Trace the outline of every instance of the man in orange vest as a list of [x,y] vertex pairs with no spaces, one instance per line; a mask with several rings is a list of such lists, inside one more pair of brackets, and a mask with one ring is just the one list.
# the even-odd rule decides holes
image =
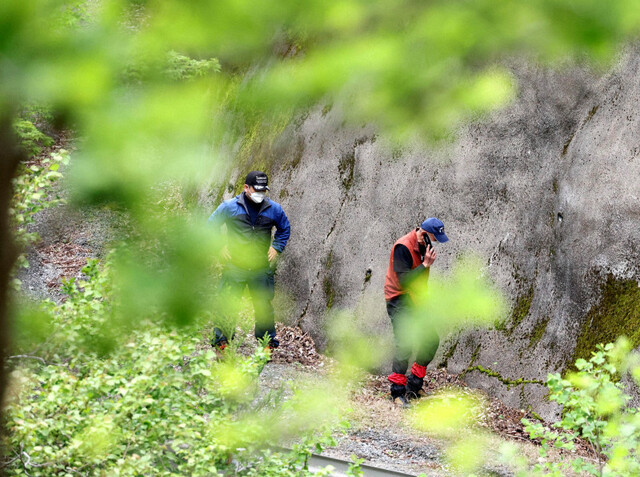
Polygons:
[[407,378],[406,374],[410,355],[414,350],[412,344],[406,335],[407,324],[406,320],[411,318],[409,311],[412,301],[410,284],[427,283],[430,268],[438,255],[432,244],[438,242],[443,243],[449,240],[444,231],[444,223],[440,220],[433,217],[427,219],[418,227],[396,241],[391,252],[384,289],[387,310],[394,332],[395,348],[392,371],[388,378],[391,384],[391,398],[397,403],[407,407],[409,399],[419,397],[421,393],[427,366],[434,356],[439,344],[439,338],[435,329],[420,333],[426,337],[416,350],[416,359]]

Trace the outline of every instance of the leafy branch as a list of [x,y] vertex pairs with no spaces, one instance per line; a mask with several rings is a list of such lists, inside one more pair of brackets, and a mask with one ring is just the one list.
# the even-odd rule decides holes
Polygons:
[[541,423],[533,423],[526,419],[522,420],[531,437],[542,439],[541,454],[546,457],[551,446],[571,451],[576,448],[575,442],[578,436],[589,443],[595,456],[595,462],[576,457],[566,462],[539,464],[533,469],[540,472],[560,472],[570,469],[575,472],[585,472],[591,475],[639,475],[640,463],[638,452],[640,448],[640,418],[639,409],[628,405],[631,398],[624,391],[624,387],[619,378],[621,373],[629,372],[640,383],[640,368],[638,364],[638,356],[631,352],[631,345],[622,337],[616,344],[599,345],[589,361],[582,359],[576,361],[577,372],[568,374],[564,379],[559,373],[550,374],[547,380],[549,399],[563,406],[563,418],[552,426],[555,430],[544,427]]
[[[9,212],[10,221],[13,227],[16,242],[22,250],[37,241],[39,237],[37,233],[29,231],[29,225],[34,223],[36,214],[45,209],[64,203],[64,199],[57,195],[51,197],[55,184],[62,176],[59,170],[60,166],[68,164],[69,158],[67,151],[62,149],[50,155],[36,164],[23,164],[18,176],[12,182],[14,191],[13,200]],[[17,267],[29,267],[24,252],[19,255],[17,262]],[[19,287],[19,282],[15,279],[14,284]]]

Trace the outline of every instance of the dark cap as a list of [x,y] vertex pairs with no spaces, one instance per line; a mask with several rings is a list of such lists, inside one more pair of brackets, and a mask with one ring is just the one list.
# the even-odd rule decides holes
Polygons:
[[256,191],[260,191],[269,190],[268,183],[268,179],[267,175],[263,172],[259,171],[252,171],[247,174],[245,181],[245,184],[253,187]]
[[421,228],[426,231],[433,234],[438,242],[444,243],[449,240],[444,231],[444,225],[442,221],[436,218],[432,217],[427,219],[421,224]]

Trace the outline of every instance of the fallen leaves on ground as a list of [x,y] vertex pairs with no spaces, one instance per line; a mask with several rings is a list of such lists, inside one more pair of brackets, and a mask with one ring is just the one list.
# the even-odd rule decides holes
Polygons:
[[279,347],[272,351],[272,361],[276,363],[292,363],[297,362],[306,366],[320,366],[323,361],[323,357],[317,352],[314,341],[311,336],[304,332],[298,327],[287,326],[279,323],[276,325],[277,335],[280,343]]
[[36,251],[43,264],[52,265],[59,274],[47,282],[47,288],[59,287],[61,283],[61,278],[79,277],[81,269],[87,264],[87,258],[92,256],[91,250],[83,246],[72,243],[55,243],[39,248]]

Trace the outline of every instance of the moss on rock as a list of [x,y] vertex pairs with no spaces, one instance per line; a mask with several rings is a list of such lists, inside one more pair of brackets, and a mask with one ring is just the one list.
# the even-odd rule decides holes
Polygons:
[[335,296],[335,291],[332,284],[331,279],[326,276],[323,280],[323,291],[325,295],[326,301],[326,305],[327,309],[332,309]]
[[458,342],[457,338],[453,343],[453,344],[443,356],[441,361],[438,367],[442,367],[447,368],[449,359],[453,356],[457,347]]
[[501,331],[507,331],[509,335],[514,331],[529,313],[534,295],[534,289],[531,285],[528,290],[520,294],[516,300],[510,317],[502,322],[498,322],[494,325],[496,330]]
[[338,166],[342,186],[345,192],[348,192],[353,184],[354,179],[355,157],[355,151],[351,151],[340,158]]
[[464,377],[468,373],[473,371],[477,371],[497,379],[502,383],[507,386],[508,391],[512,386],[517,386],[527,384],[532,384],[545,385],[545,381],[534,379],[528,379],[522,378],[513,379],[504,377],[498,372],[492,369],[486,368],[481,365],[476,365],[474,366],[470,366],[461,373],[459,377]]
[[519,296],[517,300],[512,313],[511,326],[511,332],[520,324],[529,313],[532,302],[534,295],[534,290],[533,286],[529,286],[531,287],[524,293]]
[[481,346],[479,343],[474,350],[472,354],[470,362],[469,367],[473,366],[478,358],[480,353]]
[[626,336],[636,348],[640,343],[640,286],[636,280],[617,280],[611,274],[603,285],[600,302],[589,311],[577,340],[575,350],[568,364],[572,366],[578,358],[589,359],[597,344],[613,342],[620,336]]
[[[230,188],[234,194],[241,193],[246,175],[250,170],[260,170],[264,172],[270,177],[277,166],[282,165],[277,163],[280,158],[274,150],[274,145],[276,141],[282,134],[293,119],[292,112],[285,111],[274,117],[251,123],[247,126],[238,152],[235,157],[234,162],[237,166],[239,172],[234,184]],[[222,193],[229,188],[230,177],[228,177],[221,189]]]
[[542,319],[537,322],[532,331],[529,337],[530,341],[529,348],[534,348],[542,338],[546,330],[550,317],[545,315]]
[[327,309],[331,309],[333,307],[335,296],[335,289],[331,277],[331,268],[333,264],[333,252],[331,249],[324,262],[326,274],[323,280],[322,285],[323,290],[326,300],[326,305]]

